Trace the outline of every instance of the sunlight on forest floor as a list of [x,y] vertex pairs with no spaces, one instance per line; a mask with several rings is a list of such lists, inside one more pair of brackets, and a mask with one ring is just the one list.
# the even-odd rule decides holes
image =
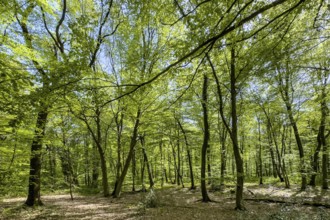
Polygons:
[[[200,202],[201,195],[199,190],[188,191],[188,189],[176,188],[172,188],[160,190],[156,190],[156,194],[158,201],[156,208],[149,208],[141,207],[142,202],[145,200],[146,193],[123,193],[121,198],[117,199],[109,198],[104,198],[100,196],[87,196],[75,195],[73,202],[68,195],[52,195],[42,196],[42,200],[45,205],[41,207],[29,208],[22,206],[25,200],[24,198],[16,198],[0,200],[0,219],[110,219],[118,220],[123,219],[165,219],[163,220],[188,219],[256,219],[330,219],[330,209],[321,206],[317,207],[310,205],[302,205],[303,202],[315,202],[319,203],[330,204],[330,191],[323,191],[317,188],[314,189],[310,188],[305,192],[300,192],[298,188],[286,189],[266,185],[262,186],[249,186],[245,193],[245,198],[252,199],[245,201],[246,211],[235,211],[235,195],[230,192],[229,188],[222,192],[217,192],[209,193],[210,197],[215,202],[207,203]],[[272,199],[278,201],[286,201],[291,203],[277,203],[266,201],[266,199]]]

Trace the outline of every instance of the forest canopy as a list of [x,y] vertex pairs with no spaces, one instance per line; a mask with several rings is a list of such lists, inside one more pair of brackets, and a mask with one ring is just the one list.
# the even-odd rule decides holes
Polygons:
[[309,186],[318,186],[326,190],[329,186],[329,99],[330,53],[329,41],[330,2],[323,0],[151,0],[5,0],[0,2],[0,195],[27,195],[26,206],[42,205],[42,194],[69,188],[71,192],[79,189],[100,191],[104,197],[120,197],[122,191],[142,191],[174,184],[194,190],[198,187],[203,202],[213,201],[207,193],[211,190],[223,190],[227,187],[234,186],[236,210],[245,210],[243,192],[245,182],[263,185],[267,182],[277,183],[286,188],[296,185],[303,191]]

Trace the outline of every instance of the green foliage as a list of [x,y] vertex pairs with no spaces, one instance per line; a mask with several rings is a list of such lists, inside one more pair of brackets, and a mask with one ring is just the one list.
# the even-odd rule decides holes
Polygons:
[[[17,0],[0,2],[0,86],[0,196],[16,196],[25,194],[29,172],[30,146],[35,137],[40,137],[43,147],[41,159],[42,165],[41,180],[43,193],[66,191],[73,185],[75,191],[84,194],[98,193],[102,170],[107,168],[108,181],[113,189],[117,177],[122,171],[129,151],[137,109],[141,110],[140,124],[137,130],[138,136],[134,154],[127,176],[124,189],[130,190],[134,181],[136,189],[148,184],[149,178],[142,149],[144,147],[153,179],[157,186],[169,184],[181,178],[186,186],[190,181],[189,165],[187,161],[189,152],[196,183],[200,180],[200,163],[203,132],[201,102],[203,73],[209,75],[210,81],[209,99],[207,105],[209,109],[210,142],[208,163],[211,175],[208,179],[213,186],[218,186],[222,180],[225,185],[234,185],[237,176],[231,138],[225,123],[232,125],[232,109],[230,97],[230,74],[234,65],[236,71],[234,87],[237,93],[238,131],[239,150],[244,162],[245,182],[257,182],[262,175],[265,183],[280,184],[276,172],[276,165],[286,166],[287,176],[293,184],[298,184],[301,178],[299,153],[288,112],[292,113],[302,139],[307,175],[317,174],[317,184],[321,181],[320,169],[314,171],[311,164],[317,147],[321,113],[321,102],[329,103],[329,90],[329,47],[327,23],[328,9],[322,1],[292,1],[276,1],[276,6],[269,1],[174,1],[170,3],[163,0],[147,1],[135,1],[67,0],[67,9],[63,11],[64,0]],[[151,189],[140,206],[147,208],[159,205],[155,192]],[[45,135],[36,124],[37,113],[45,109],[48,114]],[[326,114],[325,133],[329,130],[329,109]],[[230,52],[235,49],[235,63],[231,63]],[[105,166],[101,169],[100,156],[104,156]],[[140,143],[140,136],[145,136],[145,147]],[[186,134],[180,130],[177,121],[181,122]],[[221,171],[220,164],[225,161],[226,169]],[[280,212],[272,218],[284,218]],[[218,97],[218,85],[223,97]],[[206,60],[206,52],[213,66]],[[214,75],[220,80],[217,84]]]
[[138,205],[138,211],[140,215],[144,215],[146,213],[146,209],[149,208],[154,208],[159,207],[160,203],[159,199],[156,195],[155,190],[151,188],[146,194],[143,199],[143,201],[139,202]]

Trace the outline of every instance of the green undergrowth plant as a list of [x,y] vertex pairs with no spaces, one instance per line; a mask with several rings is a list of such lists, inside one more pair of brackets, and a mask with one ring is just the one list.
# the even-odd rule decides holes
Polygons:
[[138,211],[141,215],[145,214],[147,208],[155,208],[159,206],[160,204],[159,200],[156,194],[154,189],[151,188],[146,194],[141,202],[138,203]]

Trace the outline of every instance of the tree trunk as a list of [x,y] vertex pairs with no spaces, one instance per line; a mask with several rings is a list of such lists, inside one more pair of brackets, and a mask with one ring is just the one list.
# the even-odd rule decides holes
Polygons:
[[212,180],[211,167],[211,154],[210,145],[208,145],[207,152],[207,165],[208,181],[208,185],[211,185],[212,184]]
[[233,47],[231,50],[230,77],[230,87],[231,107],[232,127],[231,136],[236,164],[237,185],[236,186],[236,205],[235,209],[240,210],[245,210],[244,206],[243,205],[243,195],[244,175],[243,160],[240,153],[238,141],[238,128],[237,124],[238,120],[236,104],[237,100],[236,82],[235,59],[235,50]]
[[258,140],[259,144],[257,145],[259,145],[258,154],[258,163],[259,167],[258,171],[259,175],[259,185],[262,185],[263,183],[263,177],[262,162],[263,162],[262,159],[262,152],[261,135],[261,125],[260,118],[257,118],[258,124]]
[[206,74],[204,76],[203,86],[202,101],[203,115],[204,133],[202,149],[201,166],[201,180],[202,200],[203,202],[207,202],[211,201],[208,195],[206,187],[206,174],[205,176],[206,170],[206,164],[207,150],[209,146],[209,141],[210,135],[208,119],[208,110],[207,106],[208,98],[208,78]]
[[188,159],[189,171],[190,175],[191,185],[190,189],[194,189],[196,188],[194,182],[194,176],[193,171],[192,160],[190,151],[190,147],[186,133],[179,119],[177,119],[178,124],[183,134],[185,142],[187,154]]
[[166,175],[166,171],[164,165],[163,151],[162,144],[163,144],[162,141],[162,139],[159,143],[159,147],[161,160],[160,163],[161,161],[161,187],[163,187],[164,183],[164,178]]
[[135,149],[133,150],[132,161],[132,191],[135,192],[135,184],[136,168],[136,160]]
[[93,149],[92,164],[93,168],[92,166],[92,179],[91,186],[94,188],[98,188],[98,184],[99,170],[99,165],[100,167],[99,161],[100,161],[98,156],[97,151],[96,143],[93,144]]
[[39,113],[38,111],[35,133],[34,131],[34,136],[33,141],[31,146],[30,165],[29,181],[28,190],[28,196],[26,201],[25,204],[29,206],[39,205],[43,205],[42,204],[40,196],[40,183],[41,161],[41,157],[42,143],[45,133],[46,122],[47,120],[48,115],[47,108],[42,109]]
[[115,116],[116,129],[117,133],[117,156],[116,173],[116,179],[115,183],[114,190],[115,191],[118,181],[120,177],[120,173],[122,168],[121,157],[121,140],[123,125],[123,117],[124,117],[122,113],[120,115],[120,119],[119,117],[119,113],[117,112]]
[[177,144],[177,184],[179,187],[180,183],[180,179],[183,184],[183,182],[181,176],[181,158],[180,143],[180,132],[178,129]]
[[307,185],[307,175],[305,165],[304,156],[304,152],[301,140],[299,133],[298,128],[292,114],[291,105],[287,105],[287,109],[289,116],[290,121],[293,128],[294,133],[298,148],[299,152],[300,161],[301,173],[302,179],[301,186],[301,190],[305,190]]
[[172,146],[172,151],[174,164],[175,178],[173,184],[177,183],[175,184],[180,185],[180,181],[181,182],[183,189],[184,187],[184,186],[181,174],[180,173],[178,170],[178,167],[176,157],[175,149],[172,142],[170,142],[171,148]]
[[322,144],[320,134],[320,128],[317,137],[317,146],[313,155],[312,166],[313,173],[312,173],[309,185],[315,187],[316,185],[316,176],[318,172],[319,153],[321,150]]
[[[85,123],[92,136],[93,139],[96,147],[98,151],[100,158],[102,178],[102,182],[103,192],[104,197],[108,197],[110,194],[109,190],[109,186],[107,172],[107,168],[104,150],[102,146],[101,126],[101,122],[100,118],[101,112],[98,106],[95,111],[96,120],[95,118],[96,126],[96,134],[95,134],[88,121],[88,120],[85,115],[83,116],[85,117],[81,118]],[[95,181],[94,178],[94,174],[93,177],[93,182]]]
[[130,147],[129,152],[126,159],[123,170],[121,174],[115,189],[112,194],[114,198],[116,198],[120,196],[122,186],[128,170],[130,163],[132,159],[134,149],[137,142],[138,130],[139,125],[140,121],[141,113],[140,107],[137,112],[137,114],[133,131],[130,143]]
[[221,139],[220,137],[221,143],[221,168],[220,179],[220,183],[221,189],[224,189],[225,186],[224,181],[226,173],[226,164],[227,156],[226,141],[227,133],[225,129],[223,129],[222,132]]
[[279,81],[282,98],[285,103],[287,112],[291,125],[292,126],[295,138],[298,148],[300,160],[300,165],[301,179],[302,177],[301,184],[301,190],[305,190],[307,185],[307,177],[305,161],[304,155],[304,151],[302,143],[298,129],[296,122],[293,116],[291,100],[290,101],[289,90],[289,86],[291,85],[289,73],[287,72],[286,71],[284,78],[284,80],[282,75],[280,75]]
[[326,74],[328,73],[325,73],[324,80],[322,83],[321,106],[321,120],[319,128],[318,138],[318,142],[319,142],[323,145],[322,152],[322,189],[327,189],[329,188],[328,183],[328,175],[327,171],[328,161],[328,153],[326,140],[329,135],[330,135],[330,131],[326,136],[325,134],[326,122],[326,118],[329,113],[329,111],[326,98],[327,98],[327,91],[326,93],[327,81],[328,77]]
[[144,163],[146,163],[147,167],[149,182],[150,186],[148,187],[153,188],[154,184],[152,172],[148,159],[145,148],[145,136],[143,135],[144,136],[140,136],[140,140],[142,147],[142,151],[144,159]]
[[281,154],[283,155],[281,155],[282,161],[282,171],[285,183],[285,187],[288,188],[290,188],[290,183],[289,178],[287,174],[286,167],[285,159],[286,145],[285,141],[286,137],[285,135],[286,133],[285,125],[283,125],[282,140],[282,150]]

